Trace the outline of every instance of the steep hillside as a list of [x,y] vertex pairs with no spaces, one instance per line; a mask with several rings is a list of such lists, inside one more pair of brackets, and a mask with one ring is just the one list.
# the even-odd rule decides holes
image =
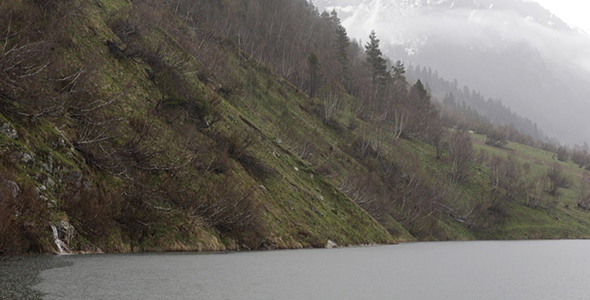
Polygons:
[[[50,225],[55,225],[70,250],[95,251],[207,250],[323,246],[329,238],[340,245],[391,242],[395,240],[366,213],[316,172],[279,138],[287,129],[300,136],[314,132],[321,145],[316,155],[335,147],[316,118],[302,111],[296,103],[308,101],[305,95],[267,68],[242,59],[240,51],[221,41],[202,41],[170,13],[159,14],[162,24],[151,23],[150,14],[157,14],[155,7],[136,5],[123,1],[81,1],[36,3],[24,1],[12,1],[2,6],[2,15],[10,16],[2,59],[3,69],[15,62],[18,68],[11,72],[3,72],[1,134],[2,169],[0,183],[2,212],[0,242],[1,252],[56,252]],[[204,65],[181,42],[212,47],[211,51],[218,51],[224,73],[209,74]],[[44,32],[39,36],[27,36],[28,30]],[[27,24],[32,17],[39,17],[39,24]]]
[[351,44],[336,15],[321,14],[305,1],[289,0],[274,2],[149,1],[102,0],[38,1],[9,0],[0,5],[0,33],[0,253],[5,254],[69,251],[108,252],[265,249],[327,246],[329,239],[339,245],[386,243],[408,240],[460,240],[482,238],[576,238],[590,236],[586,185],[577,186],[578,179],[590,179],[571,163],[555,162],[551,153],[511,143],[489,134],[487,138],[456,128],[446,128],[435,105],[421,82],[407,83],[402,65],[390,72],[383,68],[378,39],[374,35],[364,51]]

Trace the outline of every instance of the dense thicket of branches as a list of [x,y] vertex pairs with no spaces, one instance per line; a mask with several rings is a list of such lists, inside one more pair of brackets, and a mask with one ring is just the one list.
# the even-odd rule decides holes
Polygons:
[[[24,155],[15,143],[2,144],[0,162],[0,253],[37,252],[51,252],[47,247],[50,210],[65,212],[69,222],[89,241],[101,246],[116,227],[124,229],[123,239],[132,239],[136,244],[155,235],[155,228],[182,218],[229,233],[251,231],[247,243],[256,248],[257,238],[265,228],[257,227],[259,206],[252,186],[236,183],[238,179],[226,172],[235,164],[243,165],[245,169],[264,179],[271,171],[261,162],[246,153],[249,145],[235,140],[232,133],[215,131],[199,132],[199,128],[208,128],[219,119],[215,109],[219,101],[218,96],[198,90],[191,81],[198,80],[183,73],[183,59],[170,52],[164,41],[152,42],[147,41],[159,25],[178,31],[179,25],[174,23],[174,15],[160,4],[153,7],[140,3],[122,10],[112,16],[108,24],[119,39],[104,41],[111,55],[120,61],[141,59],[151,68],[145,71],[163,98],[147,100],[154,104],[145,114],[124,109],[130,102],[129,94],[135,87],[124,82],[111,86],[115,92],[104,90],[101,64],[109,65],[98,50],[69,61],[63,54],[77,47],[69,35],[79,29],[76,25],[84,10],[95,3],[62,1],[29,1],[11,0],[0,3],[0,112],[13,123],[29,127],[44,126],[45,134],[56,134],[59,141],[49,149],[43,144],[30,145],[50,157],[52,151],[61,153],[76,162],[76,166],[55,160],[56,167],[35,173],[36,184],[45,188],[47,177],[60,178],[60,188],[51,191],[51,201],[28,179],[18,177],[19,168],[13,156]],[[176,127],[178,115],[187,116],[185,122],[198,129],[189,131]],[[211,69],[225,83],[229,82],[218,69]],[[164,121],[175,130],[161,126]],[[68,124],[60,128],[51,124]],[[193,224],[182,227],[188,231]],[[1,121],[0,126],[9,125]]]

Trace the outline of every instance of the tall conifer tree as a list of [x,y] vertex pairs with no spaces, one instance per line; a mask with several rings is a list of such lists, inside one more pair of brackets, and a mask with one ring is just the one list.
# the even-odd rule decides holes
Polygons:
[[314,52],[311,52],[307,58],[308,68],[309,68],[310,84],[310,91],[309,95],[310,97],[314,97],[317,89],[319,85],[319,60],[317,56]]
[[339,19],[338,19],[336,11],[332,11],[331,16],[335,26],[336,35],[334,41],[335,57],[337,61],[340,65],[341,79],[344,83],[348,77],[349,67],[348,48],[350,44],[350,40],[347,34],[346,30],[341,24]]
[[393,73],[393,77],[394,81],[401,81],[405,82],[406,80],[404,73],[405,74],[406,73],[404,65],[399,59],[393,67],[392,66]]
[[384,81],[389,75],[387,71],[386,61],[383,57],[382,53],[379,47],[380,40],[377,38],[374,29],[369,36],[369,42],[365,46],[365,53],[367,54],[366,61],[367,66],[370,68],[371,72],[373,86],[375,87]]

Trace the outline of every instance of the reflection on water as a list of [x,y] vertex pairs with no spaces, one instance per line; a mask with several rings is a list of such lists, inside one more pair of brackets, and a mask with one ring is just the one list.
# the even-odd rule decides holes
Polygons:
[[33,300],[42,299],[43,294],[39,291],[31,288],[42,280],[38,276],[43,270],[71,266],[73,262],[69,262],[59,257],[46,255],[44,256],[30,256],[8,257],[0,257],[0,299],[16,299]]
[[[77,255],[48,258],[29,258],[7,263],[17,270],[19,264],[29,269],[30,275],[25,271],[10,282],[12,292],[24,287],[25,299],[44,299],[296,299],[421,299],[484,300],[511,299],[526,300],[587,299],[590,294],[590,261],[587,257],[590,249],[590,241],[495,241],[491,242],[447,242],[419,243],[361,248],[319,249],[260,252],[243,252],[220,254],[167,254]],[[39,292],[29,296],[31,284]],[[56,268],[56,261],[61,264],[69,262],[68,266]]]

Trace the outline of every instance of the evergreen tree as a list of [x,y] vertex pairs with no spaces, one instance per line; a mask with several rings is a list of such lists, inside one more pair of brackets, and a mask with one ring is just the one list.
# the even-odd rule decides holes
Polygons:
[[431,106],[430,99],[430,95],[423,84],[419,79],[412,87],[410,91],[411,100],[413,101],[413,105],[415,105],[420,111],[425,112],[430,110]]
[[393,67],[392,66],[393,73],[393,77],[394,81],[400,81],[405,82],[406,80],[404,73],[405,74],[406,73],[404,65],[399,59]]
[[330,13],[330,18],[332,22],[335,26],[337,26],[341,25],[340,22],[340,20],[337,15],[337,12],[333,9]]
[[348,49],[350,45],[350,40],[347,34],[346,30],[341,24],[336,12],[332,11],[331,15],[335,26],[335,37],[334,44],[335,56],[336,60],[340,65],[341,79],[344,83],[348,77],[348,67],[349,63],[348,56]]
[[319,84],[319,60],[317,56],[314,52],[311,52],[307,58],[308,67],[309,69],[309,81],[310,91],[309,95],[310,97],[314,97]]
[[372,81],[374,87],[386,80],[389,74],[387,71],[386,61],[383,57],[382,53],[379,47],[380,40],[377,38],[374,29],[369,36],[369,42],[365,46],[365,53],[367,54],[366,61],[367,65],[371,71]]
[[453,93],[447,93],[444,98],[443,101],[443,105],[450,108],[455,108],[457,104],[454,96]]
[[421,80],[417,80],[417,81],[413,87],[419,97],[423,99],[429,99],[429,96],[427,91]]

